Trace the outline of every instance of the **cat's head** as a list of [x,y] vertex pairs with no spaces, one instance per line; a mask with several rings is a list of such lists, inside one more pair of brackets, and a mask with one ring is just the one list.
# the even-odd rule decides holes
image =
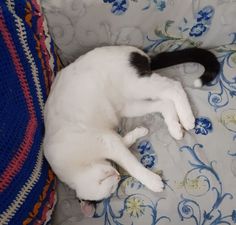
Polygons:
[[89,166],[84,167],[80,172],[79,176],[76,178],[76,182],[75,185],[73,185],[76,190],[77,197],[81,199],[88,200],[97,200],[95,201],[101,200],[108,197],[113,193],[116,191],[120,178],[120,176],[117,170],[108,163],[102,163],[98,162],[100,163],[95,163]]

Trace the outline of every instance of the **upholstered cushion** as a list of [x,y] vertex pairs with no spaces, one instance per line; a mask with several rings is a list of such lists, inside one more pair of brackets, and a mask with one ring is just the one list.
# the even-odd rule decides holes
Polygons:
[[59,61],[55,54],[53,45],[45,27],[45,21],[42,15],[39,3],[35,0],[6,0],[0,2],[0,225],[9,224],[43,224],[50,220],[51,211],[55,203],[55,177],[47,162],[43,156],[42,147],[42,141],[44,132],[43,117],[43,107],[48,94],[50,86],[56,71],[59,69],[60,65]]
[[234,39],[234,33],[236,29],[235,16],[236,2],[232,0],[96,0],[66,0],[66,4],[64,0],[42,0],[42,5],[53,37],[60,50],[60,55],[65,63],[70,62],[82,54],[98,46],[105,45],[135,45],[151,53],[174,50],[191,46],[200,46],[206,48],[210,48],[225,44],[231,43]]

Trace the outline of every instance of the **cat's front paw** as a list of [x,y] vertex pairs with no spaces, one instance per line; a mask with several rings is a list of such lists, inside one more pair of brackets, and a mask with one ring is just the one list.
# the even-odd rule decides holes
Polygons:
[[164,183],[162,182],[162,178],[158,175],[157,174],[153,174],[152,178],[148,184],[146,185],[148,189],[149,189],[154,192],[162,192],[164,187]]
[[184,119],[181,120],[181,122],[183,126],[185,129],[186,130],[190,130],[194,128],[195,124],[195,119],[192,113],[188,115],[185,115]]

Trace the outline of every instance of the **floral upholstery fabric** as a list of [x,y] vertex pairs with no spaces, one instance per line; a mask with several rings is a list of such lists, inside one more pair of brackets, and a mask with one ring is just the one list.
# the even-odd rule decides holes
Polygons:
[[234,21],[236,14],[236,1],[230,0],[144,0],[110,0],[86,1],[72,0],[64,1],[43,0],[43,5],[52,35],[60,50],[60,54],[65,64],[69,63],[82,54],[97,46],[126,44],[138,46],[150,54],[165,51],[172,51],[188,47],[197,46],[208,48],[216,54],[221,64],[221,70],[218,76],[211,84],[200,89],[193,88],[193,80],[203,72],[203,68],[196,64],[187,64],[172,67],[158,72],[164,75],[182,81],[190,99],[196,118],[195,129],[186,133],[183,140],[177,142],[171,138],[160,114],[153,114],[141,118],[127,119],[122,120],[120,128],[123,134],[139,125],[148,127],[150,131],[148,136],[139,140],[131,149],[143,165],[152,170],[162,174],[165,182],[165,192],[156,194],[151,192],[137,181],[125,174],[116,193],[98,205],[94,218],[83,218],[73,191],[61,184],[59,188],[59,199],[55,216],[54,224],[120,224],[128,225],[135,224],[232,224],[236,223],[236,106],[236,25]]

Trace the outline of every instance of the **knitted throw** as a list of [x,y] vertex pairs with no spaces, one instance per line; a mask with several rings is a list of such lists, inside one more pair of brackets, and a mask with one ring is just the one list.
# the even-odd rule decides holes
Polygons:
[[55,178],[48,164],[43,156],[42,147],[42,141],[44,132],[43,119],[43,109],[54,75],[59,69],[60,65],[55,53],[53,45],[45,27],[45,21],[42,15],[39,3],[35,0],[1,0],[0,3],[0,224],[26,225],[27,224],[46,224],[50,219],[51,212],[55,203]]

